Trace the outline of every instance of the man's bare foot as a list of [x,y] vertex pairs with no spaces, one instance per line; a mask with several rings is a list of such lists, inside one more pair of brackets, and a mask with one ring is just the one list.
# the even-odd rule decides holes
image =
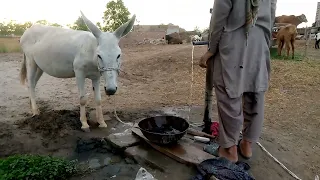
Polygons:
[[244,139],[243,139],[240,141],[240,145],[239,146],[242,156],[245,156],[245,158],[251,158],[252,154],[252,149],[251,145],[252,143]]
[[224,157],[230,161],[232,162],[236,162],[238,161],[237,146],[233,146],[229,148],[224,148],[220,147],[219,150],[219,157]]

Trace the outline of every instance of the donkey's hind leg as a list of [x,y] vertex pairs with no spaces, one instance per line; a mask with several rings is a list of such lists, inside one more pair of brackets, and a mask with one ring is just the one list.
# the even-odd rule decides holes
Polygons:
[[[35,88],[36,86],[38,81],[42,75],[43,73],[43,71],[38,67],[36,71],[35,80]],[[31,110],[32,108],[31,98],[29,103],[30,105]]]
[[[35,98],[35,88],[37,81],[41,77],[42,73],[42,69],[40,74],[40,70],[39,73],[38,73],[37,72],[37,69],[39,69],[35,61],[31,58],[28,58],[27,56],[27,64],[28,68],[27,75],[30,97],[31,105],[33,116],[41,114],[36,103]],[[37,77],[37,74],[39,75],[38,76],[40,77]]]

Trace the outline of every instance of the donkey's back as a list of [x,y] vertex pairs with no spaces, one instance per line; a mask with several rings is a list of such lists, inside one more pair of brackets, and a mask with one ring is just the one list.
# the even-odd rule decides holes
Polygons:
[[94,54],[97,46],[97,41],[95,37],[90,32],[84,31],[80,31],[56,27],[41,25],[36,24],[31,27],[25,31],[20,40],[21,47],[27,58],[35,62],[39,68],[48,74],[55,77],[61,78],[65,78],[74,77],[74,62],[77,57],[80,57],[88,60],[92,60]]
[[86,45],[89,47],[97,43],[96,38],[90,32],[86,31],[81,31],[50,26],[36,24],[27,29],[24,33],[20,39],[20,44],[24,52],[29,50],[32,51],[50,51],[51,48],[55,50],[55,51],[60,50],[59,53],[64,52],[65,49],[76,51],[77,48],[85,48],[82,46]]

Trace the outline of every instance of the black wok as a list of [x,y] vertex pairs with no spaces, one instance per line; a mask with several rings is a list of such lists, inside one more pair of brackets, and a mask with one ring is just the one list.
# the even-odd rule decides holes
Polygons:
[[177,143],[177,141],[181,139],[186,133],[188,128],[189,128],[189,123],[184,119],[180,117],[173,116],[167,115],[164,115],[160,116],[156,116],[143,119],[138,123],[138,127],[146,138],[150,141],[157,144],[167,145]]

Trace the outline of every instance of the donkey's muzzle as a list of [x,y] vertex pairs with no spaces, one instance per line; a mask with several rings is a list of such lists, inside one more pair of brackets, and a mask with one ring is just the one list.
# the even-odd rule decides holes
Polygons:
[[117,89],[117,87],[113,88],[108,88],[104,87],[106,95],[111,96],[109,95],[114,95],[116,93]]

